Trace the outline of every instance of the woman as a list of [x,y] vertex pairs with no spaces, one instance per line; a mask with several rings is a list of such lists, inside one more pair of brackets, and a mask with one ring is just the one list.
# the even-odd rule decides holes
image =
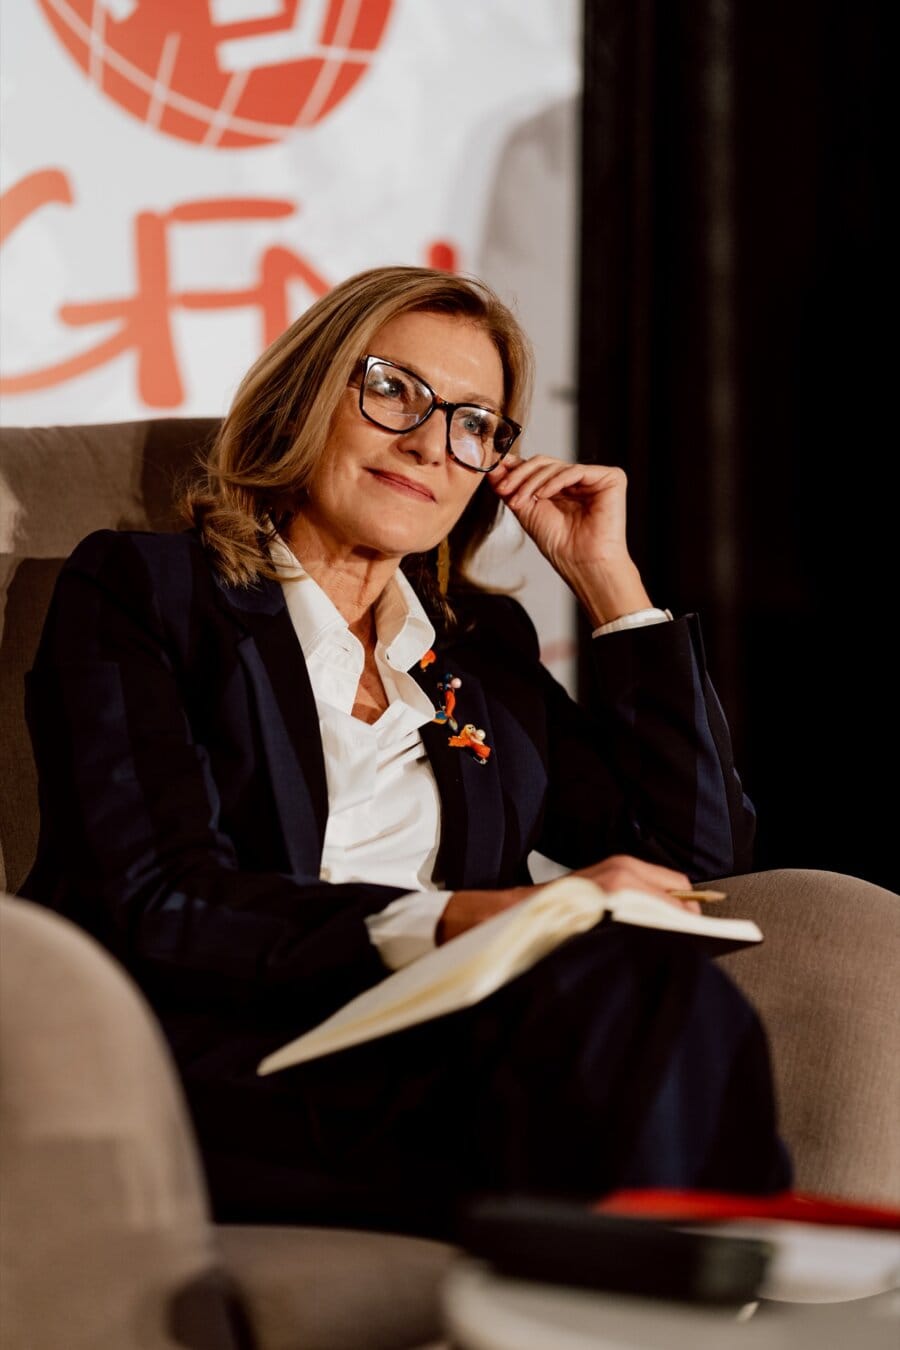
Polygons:
[[[42,838],[24,894],[57,907],[92,931],[129,967],[158,1011],[184,1077],[219,1218],[353,1221],[447,1233],[459,1196],[489,1188],[591,1193],[630,1183],[768,1190],[787,1184],[788,1169],[775,1129],[765,1040],[754,1014],[719,971],[665,935],[601,929],[570,942],[478,1007],[265,1079],[254,1072],[261,1057],[397,967],[530,894],[527,856],[534,848],[610,888],[631,885],[658,895],[750,866],[753,815],[732,765],[728,731],[705,669],[698,623],[654,608],[625,544],[625,479],[620,469],[514,456],[529,384],[529,346],[510,311],[481,283],[426,269],[388,267],[357,275],[316,303],[262,355],[243,381],[189,508],[193,529],[173,535],[102,532],[82,541],[62,571],[27,692],[41,786]],[[579,710],[540,665],[535,631],[518,604],[468,583],[464,568],[503,506],[510,509],[577,597],[595,632],[591,716]]]

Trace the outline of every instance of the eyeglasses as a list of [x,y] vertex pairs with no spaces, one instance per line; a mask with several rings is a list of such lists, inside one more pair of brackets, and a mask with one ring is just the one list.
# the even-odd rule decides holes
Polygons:
[[473,404],[448,402],[438,397],[426,382],[412,372],[390,361],[368,354],[362,360],[355,378],[359,378],[359,408],[364,418],[383,429],[404,435],[422,424],[439,408],[445,412],[447,425],[446,450],[456,463],[474,472],[489,473],[508,452],[522,429],[517,423],[489,409]]

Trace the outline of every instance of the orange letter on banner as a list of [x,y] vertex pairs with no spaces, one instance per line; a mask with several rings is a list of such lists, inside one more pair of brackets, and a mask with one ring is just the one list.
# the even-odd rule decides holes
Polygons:
[[48,169],[35,172],[11,187],[0,198],[0,245],[11,234],[23,220],[44,205],[52,202],[68,205],[74,201],[68,180],[62,170]]
[[[171,327],[173,309],[229,309],[251,306],[261,309],[264,345],[273,340],[288,325],[287,282],[297,277],[317,296],[326,293],[330,286],[310,264],[285,248],[273,247],[262,254],[259,284],[246,289],[214,292],[171,290],[167,235],[172,224],[247,219],[270,219],[292,215],[294,204],[280,200],[220,199],[180,204],[167,213],[140,212],[135,219],[136,295],[129,297],[62,305],[59,312],[62,322],[74,327],[120,319],[120,327],[114,334],[86,352],[36,371],[0,378],[0,392],[8,394],[30,392],[55,386],[104,364],[132,348],[138,355],[138,394],[148,407],[176,407],[185,399]],[[71,202],[67,180],[57,171],[46,171],[24,180],[6,193],[11,218],[6,233],[48,200]]]

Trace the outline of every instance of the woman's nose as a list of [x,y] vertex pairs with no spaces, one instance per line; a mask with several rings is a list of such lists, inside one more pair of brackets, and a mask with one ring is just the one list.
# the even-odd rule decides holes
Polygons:
[[435,408],[432,414],[423,422],[399,438],[397,442],[398,448],[404,452],[413,454],[422,463],[440,463],[446,455],[447,426],[445,412],[440,408]]

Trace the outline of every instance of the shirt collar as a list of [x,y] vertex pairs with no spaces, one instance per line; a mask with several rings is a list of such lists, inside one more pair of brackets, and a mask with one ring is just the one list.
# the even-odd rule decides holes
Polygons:
[[375,615],[377,635],[384,649],[386,659],[394,669],[405,671],[421,659],[434,643],[435,632],[414,589],[400,568],[377,602]]
[[[320,645],[335,632],[348,630],[349,625],[325,592],[306,571],[281,537],[276,535],[269,546],[270,556],[276,568],[284,591],[286,604],[305,657],[309,659]],[[435,632],[412,586],[399,568],[375,604],[375,623],[377,639],[387,662],[394,670],[407,671],[432,647],[435,637]]]

